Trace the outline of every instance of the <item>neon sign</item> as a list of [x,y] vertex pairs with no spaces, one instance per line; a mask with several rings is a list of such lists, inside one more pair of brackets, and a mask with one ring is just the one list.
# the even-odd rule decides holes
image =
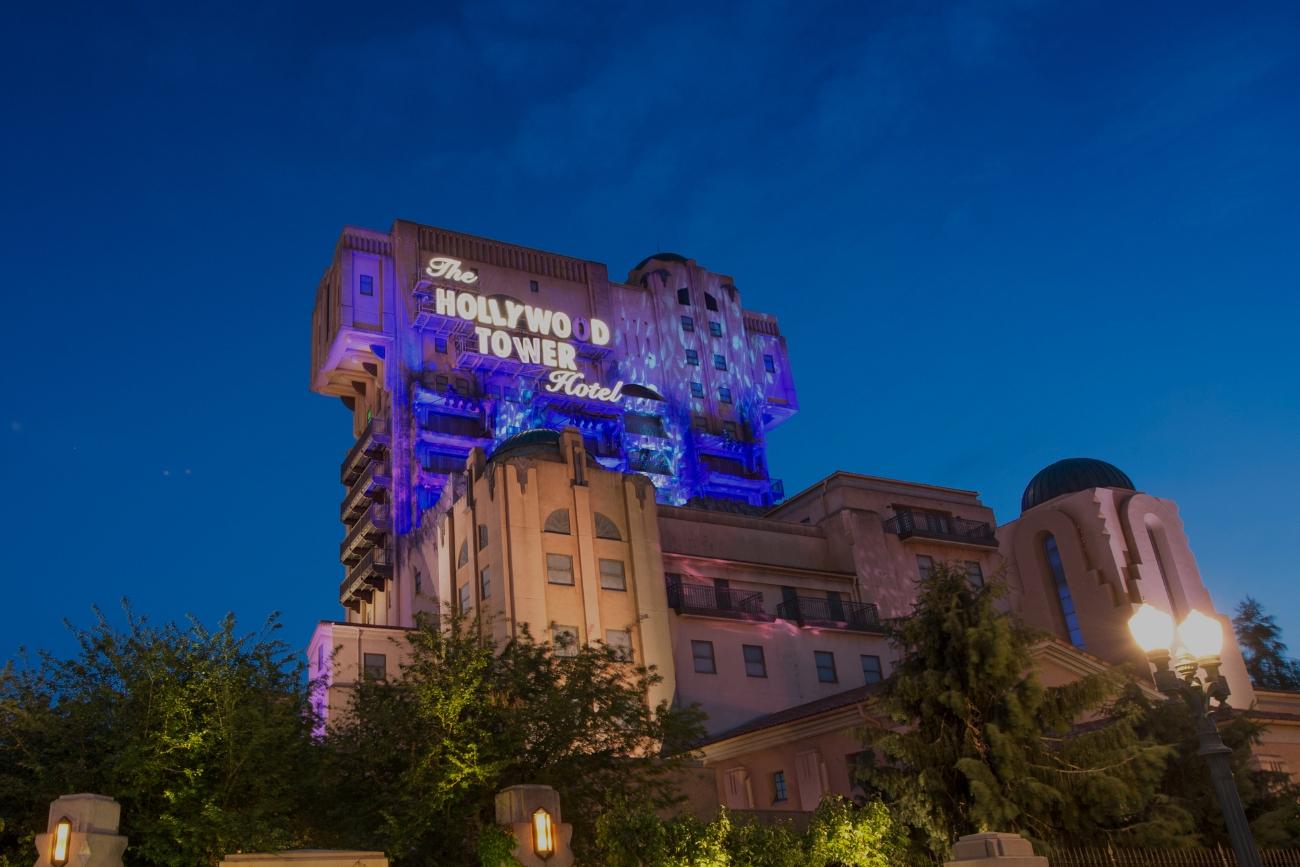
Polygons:
[[609,402],[617,402],[621,397],[624,384],[620,379],[612,388],[595,383],[584,383],[585,375],[580,372],[553,370],[548,377],[549,382],[545,387],[546,391],[552,393],[562,393],[576,397]]
[[469,285],[478,281],[478,274],[472,270],[462,270],[460,260],[444,257],[433,257],[424,271],[431,277],[442,278]]

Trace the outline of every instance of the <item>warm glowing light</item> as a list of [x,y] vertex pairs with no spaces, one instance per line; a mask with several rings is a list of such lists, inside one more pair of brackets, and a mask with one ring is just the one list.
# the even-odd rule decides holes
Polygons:
[[56,825],[51,838],[51,849],[49,858],[50,864],[54,867],[62,867],[68,863],[70,850],[71,820],[64,816]]
[[545,860],[553,855],[555,851],[555,831],[553,819],[545,809],[539,808],[532,814],[533,845],[535,853]]
[[1174,621],[1170,614],[1156,608],[1148,603],[1143,603],[1129,621],[1129,628],[1139,646],[1148,654],[1162,650],[1168,651],[1173,643],[1174,635]]
[[1180,640],[1192,655],[1199,659],[1218,658],[1221,652],[1223,643],[1223,630],[1219,621],[1193,609],[1178,629]]

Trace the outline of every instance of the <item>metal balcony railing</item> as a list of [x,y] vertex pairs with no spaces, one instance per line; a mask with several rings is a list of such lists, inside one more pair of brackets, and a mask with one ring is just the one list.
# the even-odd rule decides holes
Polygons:
[[710,585],[668,580],[667,587],[669,607],[681,614],[692,614],[769,621],[773,619],[764,609],[761,592],[714,587]]
[[350,486],[365,468],[366,461],[380,455],[389,442],[386,426],[383,420],[377,417],[371,419],[341,464],[340,475],[342,483]]
[[964,519],[940,513],[918,512],[899,510],[895,515],[883,522],[885,531],[898,535],[900,539],[919,538],[996,548],[998,544],[993,527],[989,523]]
[[865,631],[882,631],[877,605],[870,603],[862,603],[818,597],[799,596],[778,604],[776,617],[792,621],[802,625],[827,626]]
[[386,580],[391,577],[392,572],[387,549],[383,547],[375,547],[370,550],[357,564],[347,569],[346,576],[339,589],[340,601],[346,606],[358,598],[369,600],[375,588],[381,588]]
[[340,510],[340,518],[344,523],[349,524],[356,520],[372,501],[380,498],[382,492],[388,489],[390,482],[386,462],[375,461],[371,463],[353,483],[343,501]]
[[348,532],[340,547],[340,558],[343,563],[350,564],[360,559],[372,544],[380,540],[389,530],[391,525],[387,504],[375,503],[366,510]]

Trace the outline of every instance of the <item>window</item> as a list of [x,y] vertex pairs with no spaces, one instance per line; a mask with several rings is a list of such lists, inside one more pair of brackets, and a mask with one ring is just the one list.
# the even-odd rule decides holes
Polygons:
[[371,680],[381,680],[386,678],[386,655],[381,653],[363,653],[363,678]]
[[562,554],[547,553],[546,557],[548,584],[574,585],[573,561],[571,556]]
[[685,332],[694,332],[695,328],[693,318],[689,316],[682,315],[680,318],[682,330]]
[[1080,626],[1056,541],[1052,534],[1046,534],[1043,539],[1044,551],[1057,595],[1060,613],[1065,624],[1070,642],[1080,649],[1085,648]]
[[777,771],[772,774],[773,792],[773,803],[778,803],[785,802],[788,798],[788,794],[784,771]]
[[724,371],[728,369],[726,360],[724,356],[720,354],[713,354],[713,365],[715,369]]
[[732,421],[724,421],[722,425],[722,431],[725,438],[732,439],[737,439],[737,432],[738,430],[736,422]]
[[468,544],[467,540],[462,542],[458,553],[457,564],[458,568],[467,564],[469,557]]
[[551,632],[554,656],[563,657],[572,657],[577,655],[578,651],[579,632],[577,626],[553,625]]
[[462,584],[459,589],[459,609],[462,613],[469,612],[471,605],[471,586],[468,584]]
[[692,381],[690,385],[690,391],[693,398],[704,398],[704,390],[701,383]]
[[686,359],[686,363],[691,366],[699,366],[700,362],[698,350],[688,349],[685,351]]
[[834,656],[833,652],[823,651],[815,651],[814,653],[819,683],[837,683],[838,681]]
[[630,662],[634,659],[631,634],[630,630],[607,630],[605,634],[605,642],[616,654],[621,661]]
[[690,305],[690,301],[689,288],[684,287],[677,290],[677,298],[680,305]]
[[487,599],[490,595],[490,589],[491,585],[490,578],[490,567],[485,566],[480,573],[480,581],[481,599]]
[[692,428],[698,431],[708,432],[709,426],[707,417],[697,414],[692,414]]
[[374,292],[373,276],[369,275],[359,275],[359,291],[362,296],[373,296]]
[[724,386],[718,388],[718,395],[720,403],[730,404],[732,400],[731,388]]
[[470,396],[470,387],[468,379],[457,377],[454,383],[454,391],[461,396]]
[[693,640],[691,644],[693,657],[694,671],[698,673],[716,674],[716,667],[714,655],[714,647],[712,641],[697,641]]
[[422,590],[422,575],[420,569],[414,569],[414,590],[416,594],[420,594]]
[[933,558],[927,555],[917,555],[916,559],[919,578],[924,581],[929,579],[933,566]]
[[436,352],[445,354],[447,351],[447,341],[445,337],[434,337],[434,347]]
[[746,677],[767,678],[764,650],[761,645],[742,645],[743,656],[745,664]]
[[568,510],[563,508],[555,510],[549,514],[544,524],[544,531],[550,533],[564,534],[567,535],[571,533],[569,514]]
[[709,331],[712,336],[718,337],[722,337],[722,326],[719,321],[709,320]]
[[529,288],[531,293],[539,293],[540,289],[538,281],[534,280],[529,280]]
[[763,354],[763,363],[765,371],[771,373],[775,373],[775,364],[774,357],[769,354]]
[[613,520],[602,513],[596,512],[594,516],[595,529],[597,538],[616,541],[622,541],[621,533]]
[[883,675],[881,663],[879,656],[871,655],[860,655],[865,684],[874,684],[883,681]]
[[622,591],[626,591],[626,580],[624,564],[622,560],[599,559],[600,583],[603,589]]
[[435,377],[435,390],[439,392],[443,392],[447,391],[450,385],[450,378],[444,374],[437,374]]
[[488,527],[484,524],[479,524],[477,529],[478,537],[478,549],[482,550],[487,547],[488,541]]
[[965,572],[968,580],[973,586],[978,587],[983,586],[984,581],[981,567],[979,561],[964,561]]
[[706,309],[710,311],[719,311],[717,300],[714,296],[705,291],[704,296]]
[[629,412],[624,416],[624,425],[627,432],[638,435],[659,438],[666,438],[667,436],[661,417]]

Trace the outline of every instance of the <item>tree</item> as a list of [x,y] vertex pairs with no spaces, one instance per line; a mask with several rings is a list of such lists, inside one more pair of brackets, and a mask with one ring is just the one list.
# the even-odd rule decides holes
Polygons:
[[0,842],[0,853],[29,861],[32,834],[45,828],[48,802],[63,793],[88,791],[109,794],[122,803],[122,833],[130,838],[130,860],[134,865],[213,865],[226,852],[291,848],[307,841],[307,811],[312,766],[311,717],[300,659],[273,635],[279,626],[273,617],[258,634],[238,635],[234,616],[227,616],[211,631],[196,621],[155,627],[126,608],[127,628],[117,629],[98,613],[95,627],[75,631],[81,650],[69,660],[42,654],[35,666],[8,665],[0,674],[0,814],[9,820]]
[[1060,687],[1043,687],[1033,672],[1032,645],[1041,638],[997,606],[1006,589],[998,578],[974,588],[961,568],[939,563],[919,585],[913,612],[888,627],[901,658],[884,687],[874,712],[882,718],[864,730],[868,754],[863,781],[868,790],[877,790],[911,833],[916,852],[943,856],[957,836],[987,830],[1019,832],[1039,841],[1059,843],[1136,842],[1164,832],[1174,833],[1189,828],[1189,816],[1158,796],[1158,787],[1172,749],[1138,733],[1141,714],[1127,706],[1111,706],[1121,683],[1114,675],[1093,675]]
[[601,645],[558,649],[535,641],[526,631],[500,645],[489,637],[490,628],[448,610],[439,624],[425,618],[406,637],[411,654],[397,679],[364,681],[356,687],[346,717],[330,731],[324,746],[333,787],[327,825],[342,845],[382,847],[397,864],[476,864],[479,835],[494,825],[494,793],[512,784],[537,783],[554,786],[561,794],[564,820],[574,824],[576,850],[590,842],[594,824],[608,803],[629,802],[656,809],[677,802],[676,773],[690,757],[681,748],[702,736],[701,714],[697,710],[648,705],[647,689],[661,679],[654,670],[623,661],[617,649]]
[[1233,620],[1233,625],[1237,640],[1242,650],[1248,672],[1255,685],[1267,689],[1300,691],[1300,662],[1287,656],[1287,645],[1282,641],[1281,632],[1273,615],[1265,614],[1259,602],[1248,595],[1237,607]]

